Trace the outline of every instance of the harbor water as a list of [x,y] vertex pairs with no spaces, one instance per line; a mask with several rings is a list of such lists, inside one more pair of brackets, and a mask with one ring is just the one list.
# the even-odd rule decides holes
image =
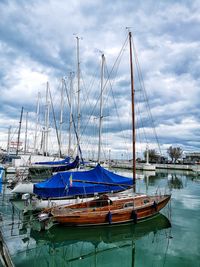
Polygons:
[[[171,192],[172,196],[171,200],[167,207],[157,216],[144,222],[135,225],[131,223],[117,226],[92,227],[88,228],[84,227],[80,228],[76,227],[72,228],[57,225],[46,231],[39,232],[35,214],[24,214],[10,201],[11,195],[10,190],[5,183],[0,183],[1,196],[0,201],[1,222],[0,223],[2,236],[14,266],[24,267],[28,266],[37,267],[57,266],[82,267],[101,267],[105,266],[114,267],[162,267],[200,267],[200,233],[199,229],[200,215],[200,177],[191,172],[177,171],[160,171],[155,174],[147,173],[139,173],[136,185],[136,191],[139,193]],[[123,171],[123,174],[130,176],[130,173]]]

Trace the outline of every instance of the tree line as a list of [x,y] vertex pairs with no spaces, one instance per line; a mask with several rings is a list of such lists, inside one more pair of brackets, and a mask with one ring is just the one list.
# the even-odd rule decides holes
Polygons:
[[[174,147],[171,146],[167,149],[167,153],[169,157],[170,158],[172,163],[176,163],[178,159],[182,158],[183,152],[183,150],[179,147]],[[155,149],[150,149],[148,150],[149,156],[149,161],[152,162],[157,162],[161,161],[161,157],[157,152]],[[145,160],[146,158],[147,150],[146,152],[145,150],[144,155]]]

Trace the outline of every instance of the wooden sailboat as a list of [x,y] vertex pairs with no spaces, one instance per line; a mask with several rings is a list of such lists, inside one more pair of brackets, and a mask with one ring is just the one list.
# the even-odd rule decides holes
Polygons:
[[[164,208],[170,199],[171,195],[163,195],[149,196],[145,195],[139,196],[135,195],[131,197],[103,195],[97,199],[90,201],[82,203],[72,205],[55,207],[48,211],[53,220],[59,223],[68,225],[79,226],[93,225],[116,224],[123,223],[132,221],[135,222],[146,219],[155,215],[163,208]],[[132,109],[132,129],[133,151],[133,181],[135,181],[136,172],[135,155],[135,126],[134,103],[134,89],[133,76],[132,53],[132,39],[131,32],[129,32],[130,58],[131,80],[131,87]],[[40,218],[46,218],[43,213]],[[133,185],[134,193],[135,191],[135,182]]]
[[107,195],[103,195],[98,199],[87,202],[77,204],[73,205],[56,207],[51,210],[51,214],[56,222],[68,225],[84,226],[89,225],[96,225],[111,224],[124,223],[132,221],[136,222],[142,220],[146,219],[155,215],[163,208],[164,208],[170,199],[170,195],[148,196],[136,196],[129,198],[120,198],[119,196],[113,197],[108,197]]

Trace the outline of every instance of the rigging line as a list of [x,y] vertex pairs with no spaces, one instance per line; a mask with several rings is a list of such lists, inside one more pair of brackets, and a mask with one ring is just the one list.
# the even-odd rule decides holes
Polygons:
[[[82,71],[81,73],[81,77],[84,87],[85,91],[87,96],[89,96],[94,85],[97,75],[99,68],[99,66],[98,66],[95,71],[93,75],[94,79],[93,77],[92,82],[88,83],[90,84],[87,91],[87,88],[82,75]],[[88,101],[89,105],[92,106],[92,104],[90,104],[90,99],[88,98],[86,98],[85,101],[89,100]],[[85,96],[85,94],[82,95]]]
[[[139,141],[140,144],[142,144],[142,138],[140,132],[141,131],[137,131],[137,137]],[[137,119],[136,122],[136,128],[139,128],[138,124],[139,125],[138,120]],[[136,105],[136,109],[138,109],[138,105]],[[140,148],[140,153],[142,153],[142,151]],[[142,127],[143,127],[143,123],[142,122]],[[145,131],[144,134],[145,136]],[[140,120],[142,121],[142,119]],[[140,117],[140,114],[139,115]],[[139,150],[139,149],[138,148],[138,150]]]
[[[65,91],[67,95],[67,98],[69,107],[71,107],[71,103],[70,102],[68,93],[65,80],[64,79]],[[78,141],[78,135],[76,129],[76,127],[73,114],[72,115],[72,120],[74,128],[76,138]],[[80,153],[82,164],[84,165],[83,157],[82,156],[82,152],[80,146],[80,137],[79,139],[79,143],[78,148]]]
[[49,89],[49,93],[51,101],[52,111],[55,125],[56,131],[57,140],[59,148],[59,150],[60,158],[62,156],[60,142],[58,134],[58,131],[56,121],[54,109],[52,98],[51,93],[50,86]]
[[[105,89],[108,82],[110,78],[110,77],[114,70],[116,65],[117,64],[120,57],[125,48],[126,44],[127,46],[128,37],[128,35],[123,45],[117,58],[112,68],[109,76],[104,85],[103,90],[104,92],[104,88]],[[92,116],[93,115],[97,105],[100,98],[100,94],[96,102],[96,103],[93,108],[92,112],[88,119],[86,124],[81,133],[79,137],[79,142],[80,140],[83,135]]]
[[[116,83],[115,82],[116,77],[119,67],[123,54],[121,52],[121,54],[118,61],[116,65],[115,72],[116,73],[112,75],[114,76],[112,83],[111,84],[110,77],[110,76],[106,62],[106,59],[105,62],[105,67],[107,74],[107,81],[110,85],[111,90],[112,89],[112,84]],[[108,90],[107,98],[105,102],[109,101],[108,100],[109,92],[110,90]]]
[[14,137],[18,130],[18,128],[15,128],[15,130],[11,136],[10,139],[10,143],[13,139],[14,141]]
[[[119,55],[118,55],[112,68],[110,74],[105,82],[105,84],[104,84],[102,92],[104,92],[104,88],[105,89],[108,82],[111,76],[111,74],[112,74],[117,63],[119,58],[128,42],[128,35],[119,53]],[[90,116],[89,117],[87,121],[86,125],[83,129],[81,135],[82,136],[84,132],[87,127],[88,124],[92,116],[93,115],[97,105],[101,95],[100,93],[97,99],[96,104],[94,106]]]
[[[145,128],[144,125],[144,121],[141,115],[142,111],[141,113],[140,110],[139,105],[137,105],[138,117],[139,117],[141,122],[141,126],[143,130],[144,137],[146,141],[147,145],[148,143],[148,139],[146,133],[144,129]],[[137,121],[138,129],[139,127],[139,122]],[[139,134],[140,136],[140,133]]]
[[161,149],[158,138],[155,127],[155,125],[152,115],[148,99],[147,94],[144,83],[144,79],[143,78],[141,69],[138,58],[134,43],[133,41],[133,47],[135,58],[135,60],[138,71],[139,77],[140,75],[141,84],[143,88],[145,98],[149,112],[150,118],[151,119],[154,131],[154,132],[158,146],[160,154],[162,154],[161,151]]
[[[73,99],[73,103],[74,105],[72,105],[72,104],[72,100],[71,99],[71,104],[69,98],[67,99],[68,101],[67,102],[69,106],[70,109],[71,105],[73,106],[72,107],[72,108],[74,112],[76,105],[77,107],[77,100],[74,96]],[[70,87],[70,78],[68,75],[67,80],[65,77],[64,79],[65,83],[64,81],[65,84],[65,87],[68,88]],[[76,92],[75,87],[74,85],[73,88],[72,95],[75,95]],[[74,82],[73,84],[75,84]],[[68,95],[67,97],[69,97]]]
[[[127,142],[126,141],[126,137],[125,137],[122,125],[119,114],[115,98],[114,93],[111,82],[109,81],[111,89],[111,92],[113,99],[116,112],[119,122],[119,123],[122,133],[124,140],[124,142],[127,147],[128,150],[128,146],[129,146]],[[108,71],[107,66],[105,66],[107,71]]]
[[106,151],[103,147],[102,145],[102,153],[104,157],[103,157],[106,161],[107,159],[107,155]]
[[[78,147],[81,157],[81,159],[84,166],[84,162],[82,156],[82,152],[80,146],[80,134],[78,139],[78,137],[76,129],[75,122],[73,114],[72,115],[72,123],[74,127],[75,136],[76,142],[79,138],[79,143],[78,141],[79,145],[78,144],[79,148]],[[67,96],[67,100],[70,110],[71,108],[72,103],[70,102],[69,95],[67,89],[68,87],[66,83],[66,81],[64,78],[65,91]],[[77,103],[76,99],[74,99],[75,103],[76,106],[77,104]],[[75,152],[75,147],[74,150],[73,155]]]
[[[143,97],[144,95],[144,90],[145,90],[142,85],[142,78],[139,72],[138,68],[138,64],[136,61],[137,72],[138,78],[140,85],[141,86],[140,91],[143,92]],[[144,96],[144,101],[145,99],[147,104],[147,100]],[[147,106],[148,115],[149,114],[149,110]],[[142,99],[141,97],[141,102],[143,102]]]
[[125,49],[126,45],[127,47],[128,39],[128,34],[127,37],[118,55],[112,68],[109,75],[108,76],[107,81],[106,79],[103,89],[104,92],[104,88],[105,90],[107,84],[110,79],[111,76],[114,71],[115,68],[118,63],[118,61],[120,58]]
[[[69,99],[69,95],[67,95],[67,100],[69,100],[65,102],[67,107],[67,103],[68,105],[70,110],[71,108],[72,112],[73,113],[74,113],[75,107],[76,106],[77,106],[76,98],[74,97],[71,99]],[[71,77],[68,77],[67,82],[67,84],[65,79],[64,78],[65,87],[68,88],[70,87],[70,81],[71,83],[70,78]],[[75,90],[73,85],[72,88],[72,96],[75,94]]]
[[[144,121],[141,114],[143,113],[141,111],[140,113],[139,103],[138,105],[138,112],[140,119],[144,135],[146,141],[148,144],[148,140],[144,125]],[[143,100],[147,100],[145,99],[146,98],[142,99],[142,94],[141,96],[140,103],[143,103]],[[147,105],[146,105],[149,118],[150,118],[150,115],[149,110]],[[141,84],[141,79],[139,75],[138,74],[138,78],[140,82],[140,86]],[[140,91],[143,92],[143,97],[144,95],[143,88],[141,87]],[[139,122],[138,125],[139,127]]]
[[[89,105],[87,106],[91,109],[92,108],[92,104],[89,95],[90,97],[90,91],[88,90],[86,90],[85,84],[84,86],[86,93],[87,94],[83,94],[84,102],[83,101],[82,106],[86,106],[87,103]],[[81,134],[82,136],[82,131]]]
[[[119,120],[119,123],[123,134],[123,129],[119,114],[116,102],[114,93],[112,85],[110,81],[109,80],[110,83],[111,91],[114,103],[115,108],[116,110],[117,116]],[[125,135],[124,138],[125,140]],[[107,68],[106,69],[107,71]]]
[[[61,90],[62,84],[62,79],[60,80],[59,78],[59,83],[57,87],[56,91],[53,95],[52,93],[53,97],[51,98],[54,99],[54,106],[57,107],[59,105],[60,107],[60,98],[59,100],[60,96],[57,92],[59,92]],[[50,124],[52,121],[52,125],[54,123],[55,125],[54,118],[52,119],[50,116]],[[57,108],[53,109],[56,110],[56,109]],[[59,101],[59,104],[58,103]]]
[[[100,98],[100,96],[98,98],[94,107],[94,109],[93,109],[92,116],[93,115],[97,105]],[[86,98],[86,102],[88,100],[89,106],[91,106],[92,107],[92,104],[90,103],[90,98],[88,97]],[[91,117],[91,116],[90,116],[89,120],[87,121],[86,126],[87,127],[88,124]],[[87,96],[89,96],[89,92]],[[97,87],[99,87],[99,85]],[[96,97],[95,98],[96,98]],[[83,131],[82,132],[83,132]],[[82,134],[83,134],[83,133]]]
[[84,91],[85,93],[83,95],[83,100],[85,101],[82,102],[82,106],[84,106],[88,103],[90,107],[90,100],[88,96],[89,96],[89,92],[86,88],[86,86],[83,79],[82,75],[81,74],[81,79],[84,86]]

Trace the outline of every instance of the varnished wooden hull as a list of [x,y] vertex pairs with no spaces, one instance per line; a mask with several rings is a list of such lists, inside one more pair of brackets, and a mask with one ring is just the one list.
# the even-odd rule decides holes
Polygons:
[[[130,207],[121,206],[127,203],[132,203],[129,201],[134,201],[134,199],[129,199],[125,201],[120,199],[118,205],[117,201],[112,203],[114,204],[108,206],[99,208],[100,207],[89,208],[85,207],[78,210],[79,206],[72,205],[70,211],[70,206],[65,209],[61,208],[59,211],[59,207],[51,211],[55,221],[62,224],[78,226],[99,225],[112,224],[116,224],[128,222],[133,221],[138,222],[136,221],[144,220],[155,215],[163,208],[164,208],[170,199],[170,195],[166,195],[161,197],[152,197],[151,201],[142,205],[138,205]],[[141,201],[143,201],[148,197],[142,197]]]

